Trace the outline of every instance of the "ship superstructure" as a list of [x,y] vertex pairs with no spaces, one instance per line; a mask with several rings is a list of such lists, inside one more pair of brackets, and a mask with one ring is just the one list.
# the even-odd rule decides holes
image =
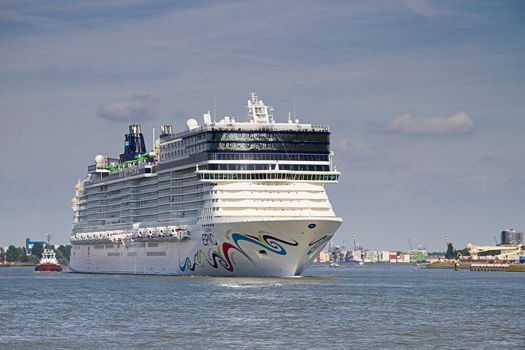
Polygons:
[[241,123],[228,116],[214,122],[210,113],[204,114],[202,125],[194,119],[187,120],[185,131],[174,133],[171,125],[164,125],[152,151],[147,152],[139,124],[132,125],[125,139],[125,149],[118,159],[98,154],[86,177],[77,183],[73,204],[74,220],[71,241],[74,246],[71,261],[71,269],[78,272],[231,275],[298,275],[331,238],[342,222],[336,217],[324,189],[324,184],[337,182],[339,173],[332,163],[328,127],[300,123],[289,115],[287,123],[275,123],[271,108],[252,93],[248,101],[249,120]]

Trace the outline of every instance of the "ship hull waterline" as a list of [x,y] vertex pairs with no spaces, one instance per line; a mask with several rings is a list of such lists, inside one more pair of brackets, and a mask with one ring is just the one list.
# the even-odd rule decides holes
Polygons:
[[180,240],[150,239],[146,241],[134,240],[124,240],[115,244],[82,244],[74,245],[71,257],[70,271],[81,273],[105,273],[128,274],[228,276],[296,276],[301,274],[304,269],[326,245],[341,224],[341,218],[302,219],[246,221],[227,222],[204,226],[196,225],[191,229],[191,238]]
[[40,264],[35,267],[35,272],[60,272],[62,271],[62,267],[60,265],[52,264]]

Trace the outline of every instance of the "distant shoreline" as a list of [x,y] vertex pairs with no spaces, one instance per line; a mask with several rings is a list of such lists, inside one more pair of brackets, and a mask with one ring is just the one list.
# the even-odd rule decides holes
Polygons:
[[[430,264],[425,267],[428,269],[454,269],[455,262],[436,262]],[[510,265],[502,270],[502,271],[507,272],[525,272],[525,264],[519,264],[513,263],[515,264],[508,264]],[[459,269],[471,269],[471,263],[462,263],[459,265]],[[486,265],[490,266],[490,264]]]
[[26,266],[36,266],[36,264],[28,262],[7,262],[4,264],[0,264],[0,267],[9,267]]

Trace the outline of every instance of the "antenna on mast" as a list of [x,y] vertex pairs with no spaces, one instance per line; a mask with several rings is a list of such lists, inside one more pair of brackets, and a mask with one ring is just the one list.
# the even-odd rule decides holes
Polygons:
[[250,118],[250,123],[261,124],[269,124],[274,123],[272,111],[273,111],[273,108],[266,105],[264,103],[262,100],[260,100],[256,94],[252,92],[247,102],[247,107]]
[[152,130],[152,141],[153,151],[155,151],[156,147],[155,137],[156,135],[155,131],[155,127],[153,127]]
[[213,121],[215,124],[216,118],[215,120],[216,116],[216,96],[214,96],[213,112]]

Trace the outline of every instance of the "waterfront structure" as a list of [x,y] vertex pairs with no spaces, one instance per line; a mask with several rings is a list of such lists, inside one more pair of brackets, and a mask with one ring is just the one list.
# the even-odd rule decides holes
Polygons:
[[27,254],[31,255],[32,253],[32,249],[35,243],[39,243],[43,245],[41,246],[45,246],[46,242],[47,241],[33,241],[29,238],[26,238],[25,242],[25,246]]
[[519,244],[512,244],[489,246],[478,245],[474,245],[469,243],[467,247],[473,261],[480,260],[507,260],[518,261],[520,257],[525,255],[525,245]]
[[153,274],[258,275],[298,275],[326,245],[343,221],[334,213],[324,188],[326,183],[336,183],[340,174],[332,163],[329,127],[301,123],[290,115],[287,123],[279,123],[274,120],[271,108],[252,93],[248,101],[249,121],[240,123],[228,115],[216,123],[209,112],[204,114],[202,126],[194,118],[187,121],[185,131],[174,133],[171,125],[164,125],[152,152],[147,152],[140,125],[132,125],[125,139],[124,151],[118,159],[103,155],[96,156],[94,164],[88,167],[88,175],[77,183],[73,206],[73,217],[71,270],[77,272]]
[[[347,262],[349,263],[353,262],[376,263],[405,263],[416,262],[413,258],[413,252],[391,251],[382,251],[361,249],[353,250],[343,250],[338,245],[323,253],[325,254],[319,254],[317,260],[314,262],[322,262],[331,261],[341,263]],[[326,256],[329,260],[324,260]],[[427,254],[425,250],[425,254]]]
[[512,229],[508,229],[510,230],[505,230],[501,232],[501,242],[500,240],[501,245],[518,245],[523,243],[523,236],[522,232]]
[[314,260],[315,263],[327,263],[331,261],[331,254],[326,251],[323,250],[319,252]]
[[413,262],[422,262],[427,260],[428,255],[428,251],[425,249],[412,249],[414,250],[410,250],[408,254],[409,256],[409,260]]
[[501,236],[500,244],[492,245],[476,245],[468,243],[467,248],[473,261],[482,260],[498,260],[519,261],[520,257],[525,256],[525,246],[523,243],[522,232],[512,229],[511,229],[501,231]]

